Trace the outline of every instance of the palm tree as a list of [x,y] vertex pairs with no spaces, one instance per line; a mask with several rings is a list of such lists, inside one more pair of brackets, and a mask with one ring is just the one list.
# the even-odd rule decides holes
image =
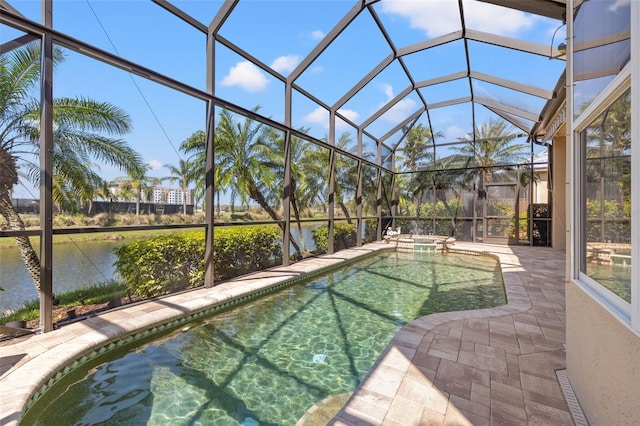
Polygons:
[[116,187],[125,193],[133,194],[136,202],[136,215],[140,215],[140,202],[144,197],[149,203],[153,188],[160,185],[162,179],[148,176],[147,172],[151,170],[151,166],[147,164],[133,169],[128,169],[126,176],[119,177],[111,181],[111,185]]
[[[265,131],[264,125],[256,122],[250,118],[246,118],[243,122],[236,122],[230,111],[223,109],[219,115],[219,122],[215,130],[216,152],[216,161],[220,175],[230,178],[229,187],[238,195],[246,194],[260,206],[274,221],[278,221],[281,228],[284,232],[285,227],[274,207],[269,202],[269,198],[273,201],[281,202],[282,195],[276,194],[279,179],[277,175],[278,164],[271,161],[273,157],[268,152],[273,149],[273,142],[269,131]],[[295,239],[291,238],[291,243],[298,255],[302,253]],[[259,111],[259,107],[254,107],[253,112]]]
[[[138,170],[141,166],[140,156],[123,140],[118,138],[131,130],[131,119],[124,111],[110,104],[83,98],[59,98],[53,100],[53,199],[59,206],[70,209],[77,207],[77,203],[89,201],[106,187],[106,182],[99,176],[95,160],[126,170]],[[19,181],[19,175],[37,186],[40,182],[40,168],[38,159],[40,144],[40,101],[30,95],[38,86],[40,78],[40,51],[38,43],[32,43],[0,55],[0,213],[10,230],[21,231],[25,229],[24,223],[11,202],[13,188]],[[21,256],[37,290],[40,291],[40,261],[27,236],[17,236],[16,240]],[[63,52],[56,48],[53,54],[54,66],[64,60]]]
[[[428,150],[434,146],[435,138],[440,138],[444,135],[440,132],[432,134],[431,129],[426,127],[421,124],[417,124],[407,132],[405,143],[402,149],[404,159],[403,164],[411,172],[416,172],[426,161],[434,159],[434,152]],[[416,209],[416,215],[420,217],[421,203],[424,189],[423,187],[424,183],[420,181],[420,175],[413,175],[408,184],[412,191]]]
[[489,119],[480,126],[474,129],[474,133],[469,133],[468,136],[460,139],[462,141],[468,141],[465,145],[458,149],[459,154],[467,160],[467,166],[474,170],[474,174],[479,178],[478,195],[481,199],[485,197],[484,183],[492,181],[493,168],[499,164],[520,162],[526,155],[528,144],[513,144],[512,139],[509,135],[513,132],[514,128],[502,120],[496,119]]
[[[465,138],[459,140],[468,142],[457,150],[464,160],[468,171],[467,180],[475,180],[474,188],[477,192],[477,197],[484,206],[485,214],[494,214],[498,204],[486,205],[487,194],[485,185],[493,180],[493,168],[505,163],[511,165],[523,162],[526,156],[528,144],[513,143],[513,139],[510,135],[514,132],[514,127],[499,119],[489,119],[483,123]],[[506,212],[497,212],[502,217]],[[514,212],[509,212],[509,216]],[[476,211],[474,208],[474,216]]]
[[[198,130],[191,135],[180,144],[180,151],[189,155],[188,162],[190,168],[189,173],[194,183],[193,198],[195,206],[197,204],[196,200],[204,200],[206,182],[205,178],[206,158],[206,135],[204,131]],[[224,190],[225,185],[218,184],[219,174],[216,167],[214,171],[214,187],[218,202],[218,216],[220,213],[220,192]]]
[[[274,187],[279,188],[284,188],[285,168],[285,135],[280,131],[270,128],[264,129],[265,141],[270,147],[264,151],[264,165],[269,167],[275,171],[276,179],[274,183]],[[307,251],[302,232],[300,220],[300,207],[297,196],[297,189],[300,183],[304,181],[303,173],[299,166],[304,150],[300,149],[301,139],[292,136],[290,150],[291,159],[290,166],[290,205],[293,211],[296,221],[303,252]],[[279,202],[280,197],[278,192],[271,191],[271,201],[275,203]]]
[[[462,207],[461,200],[461,191],[469,189],[469,174],[462,168],[466,160],[457,155],[451,155],[434,161],[433,170],[417,172],[412,176],[412,192],[421,194],[425,191],[432,191],[435,196],[435,200],[441,202],[447,212],[447,216],[451,219],[451,226],[449,230],[450,236],[454,236],[458,216]],[[458,202],[451,204],[452,199],[448,199],[447,194],[452,192]]]
[[[334,199],[342,211],[350,225],[352,220],[346,205],[346,199],[349,194],[355,198],[357,187],[357,183],[358,175],[357,171],[358,163],[343,155],[336,153],[334,160],[335,180]],[[351,152],[356,151],[349,133],[346,132],[341,134],[334,146],[344,151]],[[325,164],[329,164],[328,156]],[[327,149],[325,155],[330,155]],[[323,141],[327,142],[326,136]]]
[[189,184],[194,180],[194,169],[190,161],[182,159],[180,159],[178,167],[170,164],[163,165],[172,173],[172,175],[161,179],[163,180],[167,180],[172,183],[177,182],[179,183],[182,192],[183,208],[183,214],[187,215],[187,193]]
[[[198,130],[182,142],[179,149],[184,153],[190,155],[189,160],[191,169],[192,181],[195,182],[194,199],[203,199],[204,197],[206,183],[205,179],[206,157],[206,134],[203,130]],[[217,161],[214,167],[214,174],[213,181],[216,209],[219,217],[221,213],[221,194],[230,189],[232,175],[226,170],[222,170]],[[232,207],[238,195],[232,190],[231,193]]]
[[444,137],[440,131],[433,135],[430,129],[419,123],[407,132],[405,143],[402,149],[404,153],[404,160],[403,164],[412,172],[418,170],[418,167],[426,161],[433,158],[434,153],[428,150],[434,147],[434,139]]
[[328,197],[329,159],[330,150],[307,141],[295,139],[296,142],[292,148],[292,164],[295,163],[301,177],[296,184],[296,200],[301,209],[322,206],[326,213],[326,202]]

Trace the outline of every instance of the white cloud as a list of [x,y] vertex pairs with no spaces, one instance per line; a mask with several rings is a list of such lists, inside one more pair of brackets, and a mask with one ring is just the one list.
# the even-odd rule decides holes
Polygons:
[[249,92],[258,92],[264,90],[268,83],[268,81],[260,69],[249,61],[238,62],[238,63],[230,69],[228,74],[222,80],[221,85],[226,87],[235,86],[239,86]]
[[445,142],[454,142],[458,140],[458,139],[466,136],[468,134],[463,129],[457,126],[453,125],[448,127],[445,131]]
[[312,73],[319,73],[324,72],[324,67],[320,66],[314,66],[311,70]]
[[157,160],[150,160],[148,164],[151,168],[151,170],[157,170],[163,167],[163,163]]
[[[397,103],[381,116],[381,119],[388,121],[395,124],[399,123],[405,119],[416,110],[416,104],[414,100],[404,98]],[[380,103],[378,107],[380,108],[392,99],[394,98],[394,92],[392,86],[388,84],[382,84],[381,87],[387,98],[385,102]]]
[[310,35],[311,39],[316,40],[320,40],[324,38],[325,37],[325,33],[323,31],[319,30],[315,30],[310,33]]
[[328,121],[329,115],[327,110],[321,107],[318,107],[314,110],[308,114],[304,117],[304,121],[309,123],[316,124],[320,124],[324,126],[324,127],[328,127]]
[[520,31],[530,29],[536,21],[536,17],[517,10],[497,6],[486,3],[476,2],[471,2],[464,0],[465,20],[469,28],[501,35],[512,36],[517,35]]
[[[329,128],[329,112],[322,107],[318,107],[310,113],[305,116],[304,119],[305,122],[313,124],[319,124],[325,128]],[[338,109],[339,113],[350,120],[355,122],[358,119],[359,115],[358,113],[352,110],[344,109]],[[341,130],[350,127],[349,125],[339,118],[337,118],[336,123],[336,129]]]
[[474,86],[475,90],[475,94],[478,95],[483,98],[489,99],[495,101],[499,101],[499,99],[491,93],[490,92],[484,85],[484,84],[479,82],[475,82]]
[[384,84],[383,83],[382,88],[384,92],[387,97],[387,101],[391,100],[394,97],[393,90],[392,86],[388,84]]
[[629,4],[630,6],[630,0],[616,0],[614,4],[609,7],[609,10],[613,12],[616,12],[619,8],[623,8],[628,6]]
[[[461,21],[457,2],[449,0],[414,1],[410,0],[382,0],[382,12],[400,16],[409,20],[411,28],[422,30],[431,38],[446,34],[461,29]],[[472,2],[464,0],[463,5],[465,13],[465,21],[468,28],[497,34],[511,36],[516,35],[519,31],[531,28],[536,20],[534,16],[515,10],[480,2]]]
[[287,55],[285,56],[281,56],[275,59],[271,65],[271,68],[280,73],[287,73],[293,71],[300,61],[300,58],[296,55]]
[[416,111],[417,103],[412,99],[402,99],[381,116],[381,118],[392,123],[397,124],[405,119],[414,112]]
[[346,118],[352,121],[352,122],[356,122],[360,115],[355,111],[348,109],[339,109],[338,112]]

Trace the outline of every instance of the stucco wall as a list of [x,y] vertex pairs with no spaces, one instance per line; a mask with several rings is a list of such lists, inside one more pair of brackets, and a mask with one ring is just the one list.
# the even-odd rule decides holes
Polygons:
[[567,351],[567,368],[570,381],[586,416],[591,425],[637,425],[640,420],[640,338],[615,318],[590,296],[574,283],[566,283],[566,301],[567,323],[566,331]]

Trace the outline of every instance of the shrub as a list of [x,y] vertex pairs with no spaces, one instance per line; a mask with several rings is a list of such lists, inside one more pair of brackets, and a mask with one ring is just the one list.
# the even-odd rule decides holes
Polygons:
[[372,242],[376,240],[377,236],[377,232],[378,220],[376,219],[366,219],[365,222],[364,241],[368,243],[368,242]]
[[265,269],[281,262],[282,258],[282,252],[279,228],[272,226],[251,226],[249,227],[235,227],[216,230],[214,236],[214,262],[215,280],[222,280],[227,279],[248,273]]
[[[356,243],[356,228],[354,224],[334,224],[334,247],[335,251],[354,246]],[[323,225],[313,230],[312,234],[318,253],[326,253],[328,250],[328,225]]]
[[[181,234],[154,237],[146,240],[136,241],[114,248],[117,259],[114,264],[117,272],[123,279],[130,292],[142,297],[151,297],[202,285],[204,280],[204,262],[205,240],[203,232],[190,232]],[[218,281],[260,270],[281,262],[282,253],[278,228],[269,226],[226,228],[215,231],[213,259],[214,263],[214,280]]]
[[144,240],[136,241],[114,248],[114,252],[117,258],[114,264],[116,270],[125,282],[130,292],[143,297],[148,297],[164,294],[179,289],[193,287],[201,284],[204,268],[204,234],[193,232],[189,233],[155,237]]

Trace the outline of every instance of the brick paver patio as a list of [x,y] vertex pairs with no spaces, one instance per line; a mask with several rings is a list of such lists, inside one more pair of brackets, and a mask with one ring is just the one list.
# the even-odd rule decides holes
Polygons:
[[[565,368],[564,253],[546,248],[492,246],[457,242],[454,249],[490,252],[500,258],[508,297],[508,305],[486,310],[436,314],[421,318],[404,327],[393,339],[360,386],[331,423],[337,425],[420,425],[465,424],[486,425],[551,424],[555,425],[574,424],[556,376],[556,370]],[[64,327],[51,333],[20,338],[0,344],[0,389],[13,389],[10,398],[5,391],[0,392],[0,424],[17,424],[30,395],[60,368],[91,348],[139,328],[144,328],[245,292],[268,286],[278,281],[389,245],[377,243],[360,248],[342,251],[332,256],[317,258],[210,289],[204,289],[114,311]]]
[[522,424],[551,425],[571,425],[573,421],[555,372],[565,368],[565,314],[564,291],[565,260],[563,252],[545,248],[484,246],[456,242],[455,249],[486,250],[500,256],[509,302],[506,306],[486,310],[437,314],[421,318],[404,327],[395,337],[369,374],[342,410],[331,422],[335,425],[518,425]]

